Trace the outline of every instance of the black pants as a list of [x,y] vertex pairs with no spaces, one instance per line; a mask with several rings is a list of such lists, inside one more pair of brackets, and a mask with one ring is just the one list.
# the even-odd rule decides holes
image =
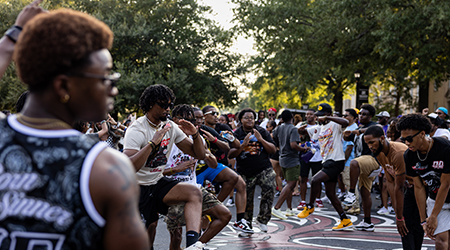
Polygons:
[[406,188],[404,199],[404,207],[403,214],[408,232],[406,236],[402,237],[402,241],[403,249],[410,250],[415,250],[419,249],[420,250],[423,242],[424,234],[423,227],[419,224],[421,223],[420,218],[419,212],[415,198],[414,193],[414,187],[410,188]]

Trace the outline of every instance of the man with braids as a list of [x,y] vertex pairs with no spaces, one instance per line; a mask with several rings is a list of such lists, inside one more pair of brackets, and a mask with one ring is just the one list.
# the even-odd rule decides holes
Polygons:
[[[172,148],[166,167],[163,174],[169,178],[190,184],[200,188],[203,196],[202,210],[204,215],[209,215],[211,222],[199,239],[202,243],[206,243],[216,235],[227,225],[231,218],[231,212],[211,193],[196,182],[195,168],[197,160],[189,155],[184,153],[175,145]],[[169,207],[165,221],[171,237],[170,250],[180,250],[182,228],[185,224],[184,209],[184,203]],[[172,112],[173,121],[178,125],[183,120],[194,123],[194,112],[191,106],[183,104],[184,105],[177,105]],[[215,156],[210,153],[205,144],[206,156],[204,160],[208,165],[213,167],[217,166],[217,162]]]
[[139,190],[130,160],[118,152],[92,140],[70,127],[74,122],[81,119],[97,121],[105,119],[107,113],[113,106],[113,98],[118,92],[115,84],[120,75],[110,73],[114,62],[108,50],[112,47],[113,34],[105,24],[87,14],[71,10],[63,9],[33,16],[44,11],[38,5],[40,1],[35,1],[24,9],[17,19],[15,25],[0,41],[0,68],[4,70],[4,49],[9,47],[14,50],[18,74],[30,91],[23,110],[19,114],[10,116],[0,122],[0,177],[5,184],[0,191],[2,214],[0,225],[1,234],[0,249],[112,249],[148,249],[149,245],[145,230],[141,223],[137,207]]
[[[228,167],[228,155],[227,155],[231,148],[239,148],[241,143],[233,137],[230,141],[224,140],[220,134],[228,133],[232,135],[232,132],[228,125],[218,123],[218,113],[214,106],[205,106],[201,111],[205,119],[205,125],[201,127],[201,133],[207,139],[208,147],[212,153],[216,156],[219,165],[214,169],[207,166],[209,165],[199,163],[197,170],[198,183],[202,184],[205,179],[215,183],[219,183],[222,187],[218,194],[218,198],[222,203],[230,193],[236,188],[236,196],[235,200],[236,208],[236,220],[232,227],[245,233],[253,233],[252,228],[248,225],[248,221],[244,218],[245,214],[246,200],[246,186],[244,180],[230,168]],[[200,115],[197,110],[196,115]]]
[[[135,168],[137,179],[141,189],[139,205],[140,212],[147,228],[159,219],[158,214],[167,214],[168,207],[185,202],[184,212],[186,220],[186,249],[201,249],[202,243],[198,242],[201,216],[202,196],[200,189],[187,183],[183,183],[163,176],[163,172],[166,166],[169,155],[175,145],[183,152],[197,159],[205,159],[205,148],[201,137],[193,124],[185,120],[180,120],[178,125],[167,119],[174,102],[175,97],[171,89],[164,85],[157,84],[146,88],[140,98],[140,106],[145,115],[136,120],[127,130],[124,140],[124,154],[130,158]],[[155,230],[148,230],[152,245]],[[186,136],[192,136],[192,140]]]
[[[383,127],[379,126],[370,126],[364,134],[364,139],[372,153],[381,165],[385,171],[386,183],[386,188],[391,196],[396,217],[397,229],[402,238],[403,249],[421,249],[424,231],[420,225],[419,214],[417,206],[414,197],[414,193],[413,186],[408,183],[414,181],[410,178],[406,182],[405,164],[403,156],[408,147],[404,143],[398,142],[389,142],[386,138]],[[363,221],[355,228],[359,230],[373,231],[375,226],[371,223],[369,224]]]
[[[420,216],[421,224],[426,235],[435,241],[436,249],[448,249],[450,241],[450,196],[448,192],[450,185],[450,144],[449,140],[438,137],[430,137],[426,135],[430,133],[431,127],[431,123],[425,116],[418,114],[410,114],[400,118],[397,124],[397,128],[401,134],[400,139],[409,147],[404,154],[405,167],[407,175],[413,177],[414,187],[414,193]],[[427,187],[429,196],[427,200],[425,184]]]

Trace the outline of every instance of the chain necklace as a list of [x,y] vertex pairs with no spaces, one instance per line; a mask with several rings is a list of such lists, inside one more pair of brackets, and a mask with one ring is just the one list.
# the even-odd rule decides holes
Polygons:
[[51,118],[35,118],[26,116],[20,113],[16,115],[16,117],[18,122],[28,127],[44,130],[51,129],[59,128],[62,129],[72,129],[72,126],[71,126],[65,122],[59,119]]
[[156,129],[157,129],[159,128],[160,127],[152,122],[151,121],[147,116],[146,114],[145,116],[150,126]]
[[431,141],[428,139],[427,139],[429,142],[429,147],[427,151],[426,155],[424,159],[421,159],[419,155],[419,150],[416,151],[418,159],[421,161],[425,161],[427,158],[431,148],[432,142],[433,144],[432,138]]

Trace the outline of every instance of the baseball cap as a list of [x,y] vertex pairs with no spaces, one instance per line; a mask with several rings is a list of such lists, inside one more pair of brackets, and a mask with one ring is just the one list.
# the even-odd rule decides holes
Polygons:
[[440,107],[436,109],[443,111],[441,112],[444,112],[448,117],[448,110],[444,107]]
[[269,108],[268,111],[268,112],[272,111],[276,113],[277,113],[277,110],[276,109],[272,107],[273,108]]
[[384,111],[380,112],[380,113],[375,116],[377,117],[386,117],[390,118],[390,114],[386,111]]
[[429,117],[433,119],[435,119],[439,116],[435,113],[432,113],[428,114],[428,118]]
[[330,113],[330,114],[332,113],[332,109],[330,105],[326,103],[321,103],[320,105],[319,103],[318,110],[315,114],[317,116],[322,116],[326,114],[326,113]]

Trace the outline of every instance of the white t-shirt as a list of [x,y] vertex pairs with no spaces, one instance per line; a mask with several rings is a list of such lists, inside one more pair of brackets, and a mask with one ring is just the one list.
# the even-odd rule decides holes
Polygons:
[[444,139],[446,136],[446,139],[450,140],[450,133],[448,129],[439,128],[435,131],[435,135],[434,133],[433,137],[441,137],[445,136]]
[[[310,162],[319,162],[323,160],[321,155],[320,146],[320,145],[317,139],[314,140],[312,134],[309,133],[310,138],[312,143],[311,142],[311,147],[315,149],[316,149],[316,151],[312,158],[311,157]],[[319,126],[320,125],[315,124],[313,125],[307,124],[307,129],[310,128],[315,128]],[[307,131],[309,132],[308,129]],[[313,129],[312,131],[314,131]]]
[[[186,154],[182,151],[175,145],[174,146],[173,144],[172,149],[165,168],[166,169],[172,168],[185,161],[188,161],[194,159],[193,157],[187,154]],[[170,175],[166,176],[166,177],[177,180],[181,182],[185,182],[199,187],[202,185],[197,184],[195,169],[196,169],[197,163],[196,163],[193,169],[193,170],[189,168],[182,172],[175,173],[174,175]]]
[[126,131],[124,141],[124,150],[130,149],[133,150],[140,150],[147,145],[149,141],[153,138],[154,134],[162,128],[166,123],[170,123],[171,127],[167,133],[164,136],[161,142],[160,147],[156,155],[151,154],[144,165],[136,173],[137,180],[139,185],[146,185],[144,186],[154,185],[163,177],[162,173],[165,167],[170,153],[174,144],[179,143],[187,137],[181,129],[174,122],[170,121],[163,123],[156,129],[150,125],[145,116],[144,116],[137,119]]
[[343,145],[342,141],[343,137],[343,132],[344,130],[340,124],[330,121],[329,123],[324,125],[320,125],[316,127],[307,128],[308,133],[309,133],[312,140],[318,140],[319,142],[321,155],[322,157],[322,162],[325,162],[327,160],[332,160],[336,161],[345,160],[345,155],[343,149]]

